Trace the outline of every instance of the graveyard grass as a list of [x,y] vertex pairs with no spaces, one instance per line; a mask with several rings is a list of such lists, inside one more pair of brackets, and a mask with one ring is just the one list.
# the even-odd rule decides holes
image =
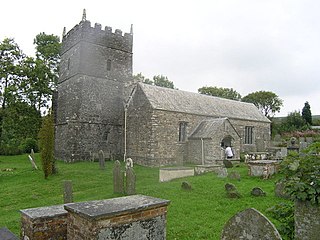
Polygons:
[[[167,217],[167,239],[188,239],[192,240],[199,239],[220,239],[220,235],[224,225],[234,214],[247,208],[254,208],[263,213],[277,226],[279,224],[269,216],[266,210],[278,203],[287,201],[274,196],[274,184],[280,176],[274,176],[268,180],[263,180],[257,177],[249,177],[247,167],[243,164],[228,170],[229,172],[234,171],[241,173],[241,181],[219,178],[214,173],[208,173],[203,175],[178,179],[169,182],[159,183],[159,168],[149,168],[135,165],[134,169],[137,177],[136,188],[137,193],[170,200]],[[63,204],[63,180],[73,180],[73,198],[75,202],[112,198],[122,196],[113,194],[113,181],[112,170],[114,162],[107,162],[105,170],[99,170],[99,162],[81,162],[74,164],[66,164],[57,160],[58,174],[51,176],[46,180],[41,170],[33,170],[27,155],[0,157],[0,184],[1,188],[0,203],[0,228],[5,226],[17,235],[20,235],[20,209]],[[242,195],[242,199],[227,199],[224,186],[228,182],[233,183]],[[254,197],[249,194],[253,187],[260,187],[267,193],[267,197]],[[184,180],[192,185],[192,191],[181,190],[181,184]],[[36,164],[40,167],[39,155],[36,155]],[[121,167],[124,168],[124,162]]]

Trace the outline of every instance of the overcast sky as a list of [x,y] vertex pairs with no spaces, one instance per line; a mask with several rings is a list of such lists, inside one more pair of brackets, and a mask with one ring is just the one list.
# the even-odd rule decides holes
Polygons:
[[316,0],[160,0],[156,1],[148,0],[89,0],[65,1],[59,0],[52,1],[42,0],[7,0],[1,2],[0,26],[0,41],[7,37],[14,38],[25,54],[34,55],[33,39],[40,32],[61,36],[65,26],[68,31],[81,20],[83,8],[87,10],[87,18],[92,24],[97,23],[127,32],[131,31],[129,26],[133,23],[134,41],[134,57],[133,70],[135,74],[141,72],[145,76],[151,78],[155,75],[161,74],[167,76],[178,89],[194,92],[199,88],[205,86],[212,86],[232,88],[244,96],[249,93],[262,90],[275,92],[284,102],[281,112],[275,116],[285,116],[290,112],[302,109],[306,101],[310,102],[312,115],[320,115],[320,86],[319,82],[320,72],[320,1]]

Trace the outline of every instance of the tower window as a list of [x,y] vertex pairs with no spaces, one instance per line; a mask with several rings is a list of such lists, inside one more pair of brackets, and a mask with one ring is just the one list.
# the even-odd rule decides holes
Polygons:
[[253,127],[251,126],[246,126],[245,129],[245,142],[243,143],[248,144],[252,144],[253,142]]
[[109,58],[107,61],[107,71],[110,71],[111,69],[111,61]]
[[179,125],[179,142],[185,142],[187,137],[187,122],[180,122]]
[[68,58],[67,66],[67,70],[71,69],[70,68],[70,58]]

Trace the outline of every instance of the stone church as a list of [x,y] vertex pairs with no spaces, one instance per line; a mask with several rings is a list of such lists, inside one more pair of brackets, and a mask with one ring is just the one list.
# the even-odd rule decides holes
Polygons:
[[160,87],[134,82],[132,77],[133,45],[133,32],[123,34],[121,30],[117,29],[113,32],[111,27],[102,28],[100,24],[91,25],[84,13],[82,21],[67,33],[63,34],[60,69],[60,75],[55,105],[56,109],[55,114],[56,135],[55,140],[55,158],[70,162],[89,160],[100,150],[104,151],[106,158],[115,159],[123,159],[130,156],[135,163],[147,166],[159,166],[175,164],[190,163],[204,164],[213,162],[224,158],[224,149],[226,145],[231,145],[235,154],[234,158],[239,160],[241,152],[256,151],[264,151],[270,141],[270,121],[252,104],[178,90]]

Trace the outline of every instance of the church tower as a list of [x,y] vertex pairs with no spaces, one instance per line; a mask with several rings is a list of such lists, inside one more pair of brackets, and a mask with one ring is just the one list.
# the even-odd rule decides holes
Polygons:
[[86,14],[84,9],[82,21],[67,33],[64,33],[61,52],[60,75],[58,83],[58,93],[56,99],[56,113],[55,158],[63,160],[67,162],[72,162],[91,159],[99,150],[103,150],[106,156],[112,158],[123,154],[123,136],[124,114],[124,104],[127,99],[132,83],[132,48],[133,40],[132,27],[130,33],[122,34],[122,30],[117,29],[113,32],[111,27],[106,27],[101,30],[101,25],[97,23],[92,27],[90,21],[86,20]]

